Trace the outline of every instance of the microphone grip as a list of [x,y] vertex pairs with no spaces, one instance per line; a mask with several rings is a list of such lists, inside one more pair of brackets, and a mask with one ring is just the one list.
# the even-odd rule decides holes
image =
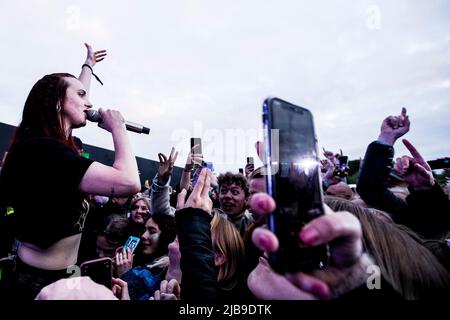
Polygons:
[[145,134],[149,134],[150,130],[150,129],[146,127],[139,124],[128,121],[125,121],[125,125],[127,130],[141,134],[141,133]]
[[[149,134],[150,133],[150,129],[146,127],[136,123],[128,121],[125,121],[126,129],[133,132],[141,134],[141,133],[145,134]],[[94,122],[101,123],[102,121],[101,115],[96,110],[90,109],[85,111],[87,116],[87,120]]]

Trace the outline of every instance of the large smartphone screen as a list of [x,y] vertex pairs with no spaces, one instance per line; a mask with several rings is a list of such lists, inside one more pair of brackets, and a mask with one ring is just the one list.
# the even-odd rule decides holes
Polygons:
[[267,185],[269,192],[275,199],[278,208],[269,218],[269,227],[277,236],[280,242],[280,249],[271,258],[272,265],[279,272],[305,271],[323,267],[326,262],[328,256],[326,247],[306,247],[299,239],[298,235],[305,224],[323,214],[322,192],[320,174],[320,164],[317,149],[317,144],[312,115],[309,110],[294,105],[276,98],[265,101],[266,125],[266,130],[270,130],[268,142],[270,169],[267,176]]

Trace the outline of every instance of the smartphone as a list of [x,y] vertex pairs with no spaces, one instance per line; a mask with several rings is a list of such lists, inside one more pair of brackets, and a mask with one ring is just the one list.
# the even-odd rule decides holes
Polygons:
[[277,209],[268,216],[268,227],[279,239],[279,250],[269,257],[269,261],[273,269],[279,273],[306,271],[323,268],[327,265],[329,257],[329,249],[328,245],[313,247],[304,245],[298,236],[304,225],[316,218],[324,214],[322,185],[320,171],[320,160],[318,155],[317,140],[315,132],[312,113],[308,110],[277,98],[267,98],[263,105],[263,115],[264,137],[266,156],[266,184],[268,192],[276,201]]
[[89,276],[93,281],[97,283],[105,286],[110,289],[112,288],[112,262],[111,258],[102,258],[98,259],[87,261],[81,264],[80,269],[81,267],[81,276]]
[[239,172],[240,174],[244,174],[244,172],[243,168],[239,168]]
[[191,138],[190,142],[191,144],[191,151],[196,145],[196,147],[193,153],[196,154],[202,154],[202,149],[201,138]]
[[254,158],[252,157],[247,157],[247,164],[254,164]]
[[341,170],[345,170],[347,168],[348,160],[348,156],[340,156],[338,157],[339,165]]
[[130,248],[131,252],[133,253],[135,250],[140,241],[140,238],[132,236],[130,236],[127,240],[124,246],[123,245],[123,250],[127,250],[125,249]]
[[338,156],[338,165],[335,170],[334,175],[340,178],[345,180],[348,174],[348,157],[346,156]]
[[[202,154],[202,147],[201,138],[191,138],[190,141],[190,149],[192,154],[196,154],[197,155]],[[202,163],[192,163],[194,164],[194,168],[201,166],[203,166],[204,162],[202,160]]]

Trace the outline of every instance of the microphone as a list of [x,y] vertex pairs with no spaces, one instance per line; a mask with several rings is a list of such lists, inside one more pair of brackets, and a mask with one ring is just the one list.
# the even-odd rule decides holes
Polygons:
[[[148,134],[150,133],[150,129],[142,125],[135,123],[127,121],[125,121],[125,125],[127,130],[138,133],[143,134]],[[94,122],[100,123],[102,122],[102,118],[98,111],[91,109],[89,109],[84,111],[87,115],[87,120]]]

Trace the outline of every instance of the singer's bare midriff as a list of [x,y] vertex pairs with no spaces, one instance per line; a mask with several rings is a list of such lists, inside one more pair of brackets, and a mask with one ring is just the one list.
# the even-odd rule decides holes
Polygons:
[[81,239],[81,233],[61,239],[47,249],[40,248],[32,244],[22,242],[19,247],[18,251],[18,255],[21,260],[27,264],[34,267],[46,270],[61,270],[76,264],[78,252]]

